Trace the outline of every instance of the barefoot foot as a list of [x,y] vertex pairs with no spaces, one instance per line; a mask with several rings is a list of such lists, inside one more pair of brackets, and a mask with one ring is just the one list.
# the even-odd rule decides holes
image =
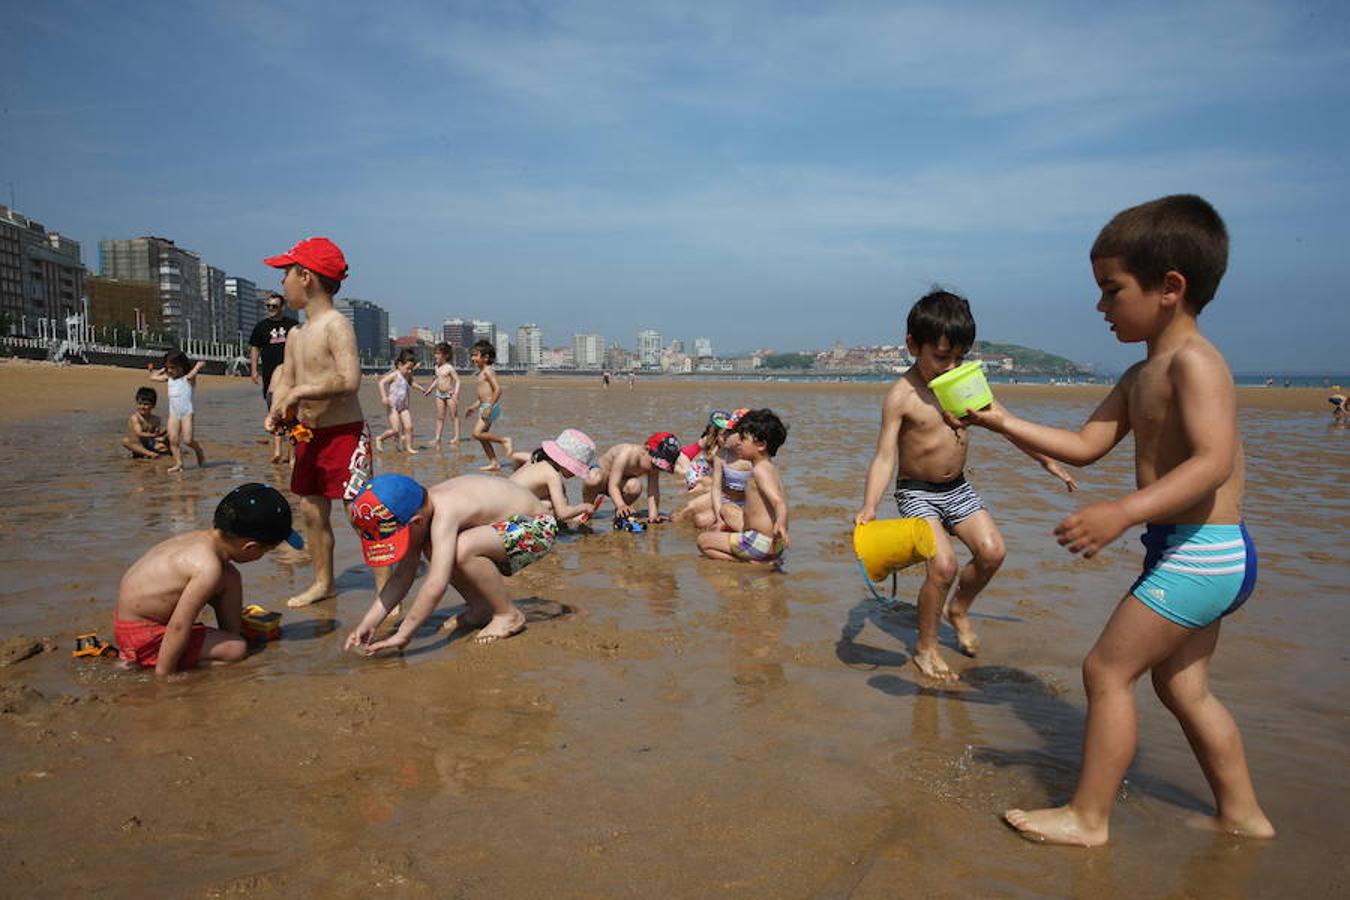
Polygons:
[[505,455],[510,458],[514,451],[513,440],[506,436],[503,440],[503,446],[505,451]]
[[1276,833],[1272,823],[1258,810],[1253,814],[1245,817],[1215,816],[1193,816],[1187,819],[1187,824],[1191,827],[1233,835],[1261,839],[1269,839],[1275,837]]
[[466,612],[448,618],[441,626],[442,631],[450,633],[462,630],[466,631],[479,629],[488,624],[491,618],[477,619],[472,617]]
[[314,585],[305,591],[288,599],[286,605],[292,608],[299,608],[318,602],[336,597],[336,592],[332,588]]
[[183,466],[180,464],[175,464],[166,470],[166,473],[177,473],[183,471]]
[[913,661],[918,669],[927,677],[940,681],[949,683],[959,681],[959,675],[950,668],[937,650],[920,651],[915,654]]
[[495,461],[489,464],[479,467],[480,471],[490,472],[497,471],[501,471],[501,465]]
[[1004,813],[1004,820],[1024,838],[1032,842],[1087,847],[1101,846],[1108,841],[1108,827],[1089,828],[1081,822],[1077,814],[1068,806],[1030,811],[1011,809]]
[[383,452],[383,436],[376,436],[374,440],[374,447],[377,452]]
[[980,641],[971,624],[969,616],[965,611],[957,611],[948,607],[946,618],[957,634],[958,646],[963,653],[971,657],[976,657],[980,648]]
[[279,464],[283,462],[283,460],[280,454],[273,454],[270,458],[270,464]]
[[491,620],[475,639],[475,643],[486,644],[509,637],[518,633],[525,628],[526,622],[525,615],[513,606],[509,613],[493,616]]

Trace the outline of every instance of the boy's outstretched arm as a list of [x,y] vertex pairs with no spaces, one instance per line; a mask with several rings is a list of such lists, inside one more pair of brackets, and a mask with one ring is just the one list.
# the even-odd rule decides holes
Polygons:
[[344,650],[349,650],[357,646],[366,647],[367,651],[374,652],[368,646],[379,626],[406,595],[415,579],[420,554],[410,553],[395,566],[394,571],[376,597],[370,608],[356,628],[349,635],[344,644]]
[[[367,646],[367,653],[371,654],[386,649],[397,649],[407,645],[411,637],[433,613],[450,584],[458,544],[459,520],[444,513],[439,513],[433,518],[429,538],[432,543],[432,554],[421,586],[399,626],[394,633],[384,640]],[[415,574],[417,560],[413,559],[410,566]]]
[[[1180,415],[1182,432],[1190,451],[1186,458],[1155,481],[1118,500],[1092,504],[1070,515],[1056,529],[1058,543],[1089,558],[1129,527],[1144,522],[1166,522],[1210,497],[1232,474],[1239,446],[1236,412],[1236,394],[1227,368],[1213,351],[1185,350],[1178,352],[1167,371],[1173,396],[1171,403]],[[1149,460],[1156,467],[1160,460]]]
[[1040,454],[1080,467],[1093,463],[1110,451],[1130,430],[1127,393],[1135,372],[1133,368],[1126,373],[1078,431],[1042,425],[1018,417],[1011,413],[996,400],[987,409],[970,411],[960,420],[950,418],[950,414],[944,414],[948,421],[960,425],[979,425],[1004,435],[1017,447],[1035,458]]
[[883,404],[881,426],[876,451],[869,467],[865,485],[863,504],[855,514],[855,524],[863,524],[875,518],[877,506],[888,483],[894,474],[897,463],[900,432],[903,419],[903,404],[905,397],[901,385],[897,384],[889,391]]

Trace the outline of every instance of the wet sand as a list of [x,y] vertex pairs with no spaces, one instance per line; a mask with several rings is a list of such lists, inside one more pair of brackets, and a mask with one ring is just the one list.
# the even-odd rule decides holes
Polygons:
[[[641,381],[636,390],[571,379],[506,379],[502,429],[526,449],[572,425],[605,445],[666,429],[692,440],[709,408],[772,405],[792,428],[779,458],[792,506],[793,549],[786,575],[701,560],[688,527],[573,537],[510,582],[531,622],[523,635],[490,647],[420,633],[405,656],[368,660],[340,650],[373,595],[353,534],[335,515],[340,598],[302,611],[280,603],[309,580],[278,555],[243,567],[246,600],[284,611],[284,638],[235,667],[168,680],[69,657],[75,634],[94,629],[110,639],[113,594],[125,566],[165,535],[206,525],[221,494],[244,479],[287,483],[285,468],[268,466],[258,389],[243,379],[203,378],[196,425],[210,465],[168,477],[168,462],[134,463],[114,449],[142,376],[136,371],[0,363],[0,454],[9,476],[0,499],[9,526],[0,556],[0,650],[49,649],[0,668],[0,871],[18,894],[59,897],[94,887],[111,896],[449,896],[892,897],[896,896],[1281,897],[1344,894],[1350,875],[1337,847],[1350,825],[1346,784],[1348,683],[1344,535],[1350,532],[1350,429],[1329,428],[1323,390],[1241,389],[1249,468],[1248,521],[1261,554],[1261,583],[1245,607],[1226,622],[1211,681],[1240,722],[1259,795],[1281,836],[1263,844],[1188,829],[1185,817],[1210,810],[1208,790],[1181,732],[1146,685],[1140,686],[1141,745],[1116,811],[1111,846],[1095,851],[1031,846],[999,824],[1003,808],[1063,801],[1074,786],[1085,704],[1077,666],[1140,564],[1136,531],[1087,562],[1059,550],[1048,532],[1075,505],[1121,493],[1133,479],[1129,440],[1081,478],[1075,498],[1018,452],[987,433],[976,434],[968,473],[1005,533],[1009,559],[974,608],[985,647],[977,660],[958,656],[950,631],[942,640],[965,683],[947,691],[923,680],[913,667],[915,570],[900,576],[898,609],[870,602],[851,557],[848,530],[875,439],[883,386]],[[999,385],[998,396],[1021,413],[1053,424],[1076,425],[1106,389]],[[482,451],[467,441],[453,451],[381,455],[377,470],[406,472],[428,483],[477,468]],[[432,401],[413,398],[419,442],[432,434]],[[362,393],[371,426],[384,427],[371,379]],[[459,608],[451,592],[436,621]]]

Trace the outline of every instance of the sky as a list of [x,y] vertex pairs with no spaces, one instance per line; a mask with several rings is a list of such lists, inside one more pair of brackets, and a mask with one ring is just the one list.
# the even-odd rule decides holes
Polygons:
[[1201,193],[1225,216],[1232,242],[1228,275],[1200,323],[1239,372],[1348,372],[1350,331],[1350,7],[1343,3],[759,3],[273,2],[51,2],[6,4],[0,84],[0,201],[83,243],[86,266],[98,269],[98,240],[152,234],[170,238],[232,275],[278,284],[261,260],[310,235],[328,235],[345,249],[352,272],[341,294],[380,302],[401,334],[454,316],[541,326],[546,346],[567,344],[575,332],[596,332],[631,349],[643,327],[686,341],[707,335],[719,354],[762,348],[784,351],[901,342],[907,308],[935,283],[969,296],[981,339],[1026,344],[1115,372],[1142,356],[1142,347],[1118,344],[1102,322],[1086,253],[1099,229],[1117,210],[1170,193]]

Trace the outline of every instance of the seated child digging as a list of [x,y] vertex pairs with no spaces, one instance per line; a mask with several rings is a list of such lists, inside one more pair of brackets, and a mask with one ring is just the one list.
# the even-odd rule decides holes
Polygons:
[[[291,510],[285,498],[272,487],[249,482],[230,491],[217,506],[211,528],[177,535],[154,546],[130,567],[121,580],[114,617],[114,637],[124,662],[154,669],[157,676],[195,667],[202,660],[211,665],[236,662],[247,655],[247,646],[240,634],[242,603],[241,576],[234,563],[254,562],[283,541],[299,543],[292,530]],[[212,628],[196,621],[201,611],[208,604],[215,611],[216,627]]]
[[142,387],[136,390],[136,407],[128,418],[127,433],[121,440],[121,445],[130,452],[133,457],[153,459],[168,453],[167,432],[160,419],[153,411],[157,403],[158,395],[154,388]]
[[787,428],[771,409],[750,410],[737,421],[727,445],[737,458],[752,464],[745,490],[744,525],[740,532],[704,531],[698,535],[697,544],[703,554],[713,559],[781,565],[789,545],[788,524],[789,509],[781,480],[772,459],[786,439]]

